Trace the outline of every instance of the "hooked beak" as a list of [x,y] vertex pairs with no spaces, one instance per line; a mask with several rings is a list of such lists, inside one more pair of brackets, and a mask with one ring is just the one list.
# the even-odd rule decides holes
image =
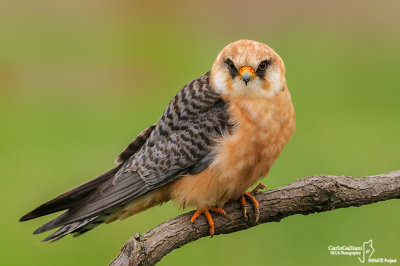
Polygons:
[[254,79],[255,75],[253,67],[249,66],[244,66],[240,68],[239,73],[242,79],[245,82],[246,86],[249,81]]

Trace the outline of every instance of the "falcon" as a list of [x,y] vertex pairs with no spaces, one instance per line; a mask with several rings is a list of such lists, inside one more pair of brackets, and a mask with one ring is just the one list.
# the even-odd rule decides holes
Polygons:
[[[219,53],[209,72],[185,85],[171,101],[158,121],[141,132],[116,159],[116,166],[105,173],[60,195],[23,216],[19,221],[24,221],[64,210],[65,212],[36,230],[35,234],[58,228],[60,228],[42,241],[55,241],[68,234],[80,235],[101,224],[123,219],[156,205],[172,200],[183,208],[189,206],[198,208],[191,219],[192,224],[202,214],[208,220],[210,236],[214,235],[215,230],[211,212],[226,215],[222,208],[227,201],[238,200],[241,204],[246,217],[246,199],[251,201],[255,210],[255,220],[258,221],[258,202],[247,190],[266,175],[295,130],[295,114],[289,91],[286,84],[284,63],[278,54],[264,43],[248,40],[239,40],[228,45]],[[264,184],[259,184],[256,189],[262,188]]]

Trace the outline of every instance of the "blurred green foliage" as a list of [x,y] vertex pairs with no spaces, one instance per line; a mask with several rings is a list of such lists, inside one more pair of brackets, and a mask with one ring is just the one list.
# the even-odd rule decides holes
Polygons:
[[[53,244],[39,244],[44,235],[32,236],[31,231],[56,215],[18,224],[18,218],[38,205],[112,167],[114,159],[136,134],[157,120],[167,103],[184,84],[208,71],[219,50],[230,42],[244,38],[254,39],[268,44],[280,54],[286,64],[288,81],[297,115],[297,131],[264,182],[271,189],[288,184],[299,178],[315,174],[371,175],[399,169],[400,145],[400,84],[399,80],[400,40],[398,28],[377,24],[365,26],[338,19],[319,24],[311,19],[303,9],[299,21],[279,19],[286,16],[280,8],[275,12],[268,10],[277,19],[261,25],[240,25],[240,16],[236,16],[231,25],[227,23],[231,18],[221,5],[210,21],[190,20],[191,13],[183,17],[175,16],[186,9],[182,5],[175,14],[169,8],[164,14],[162,6],[147,7],[142,14],[136,5],[124,2],[108,3],[99,11],[91,8],[100,4],[84,0],[87,6],[75,2],[75,9],[45,2],[40,6],[10,4],[1,18],[0,65],[0,131],[1,207],[3,215],[1,220],[0,265],[104,265],[111,261],[125,241],[136,232],[144,232],[181,212],[171,203],[156,207],[123,221],[102,226],[77,239],[67,237]],[[376,257],[400,258],[399,201],[392,200],[358,208],[341,209],[326,213],[289,217],[278,223],[264,224],[242,232],[202,239],[172,252],[161,261],[160,265],[352,265],[360,263],[356,258],[329,256],[328,245],[359,245],[373,238]],[[107,12],[109,6],[120,5],[119,9]]]

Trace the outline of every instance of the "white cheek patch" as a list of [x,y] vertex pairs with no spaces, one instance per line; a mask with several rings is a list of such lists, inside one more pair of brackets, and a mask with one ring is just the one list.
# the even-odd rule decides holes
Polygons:
[[270,85],[270,93],[273,95],[280,92],[284,86],[284,78],[282,78],[281,71],[278,69],[280,68],[274,68],[272,69],[266,73],[266,78]]
[[212,85],[216,92],[221,94],[225,94],[229,92],[228,91],[226,85],[226,74],[225,74],[221,71],[216,71],[212,79]]

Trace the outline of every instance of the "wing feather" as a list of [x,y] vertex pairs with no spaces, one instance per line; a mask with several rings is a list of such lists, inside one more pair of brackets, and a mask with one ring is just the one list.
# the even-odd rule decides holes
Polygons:
[[48,202],[46,202],[20,218],[20,221],[25,221],[56,212],[63,210],[68,209],[77,204],[94,191],[102,184],[107,180],[114,176],[117,172],[121,166],[116,166],[116,167],[97,177],[68,191],[62,194]]
[[72,230],[76,231],[77,227],[81,226],[94,217],[105,215],[152,190],[156,189],[189,173],[198,173],[204,170],[214,160],[212,151],[216,140],[230,131],[231,127],[227,110],[228,106],[212,88],[209,83],[209,73],[208,73],[184,86],[173,99],[167,107],[158,122],[142,132],[137,141],[130,144],[118,158],[116,162],[121,162],[117,173],[105,182],[78,204],[74,205],[65,213],[39,228],[36,233],[43,232],[60,226],[73,225],[65,228],[55,235],[54,238],[64,235]]
[[36,230],[34,234],[44,232],[60,226],[90,218],[109,211],[109,210],[122,205],[144,194],[149,191],[144,182],[137,173],[128,172],[123,174],[125,176],[114,184],[112,179],[105,183],[78,205],[70,209],[66,212],[47,223]]
[[127,172],[138,172],[142,178],[151,189],[157,188],[178,178],[183,169],[189,170],[206,156],[208,155],[207,160],[203,160],[203,171],[212,160],[212,156],[211,151],[216,139],[221,138],[222,135],[230,131],[229,116],[227,110],[228,106],[221,98],[211,87],[209,83],[209,72],[207,74],[185,86],[175,97],[170,103],[142,148],[123,165],[118,173]]

